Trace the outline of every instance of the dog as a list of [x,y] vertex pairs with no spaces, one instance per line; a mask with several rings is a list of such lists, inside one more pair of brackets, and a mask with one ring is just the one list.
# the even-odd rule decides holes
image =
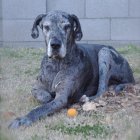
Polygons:
[[34,122],[63,108],[70,104],[77,102],[86,96],[90,101],[104,94],[108,89],[109,85],[114,85],[114,89],[117,93],[125,87],[125,85],[130,83],[134,84],[135,82],[132,71],[126,59],[121,56],[114,48],[110,46],[101,45],[79,44],[75,42],[81,40],[82,36],[83,36],[81,26],[79,20],[76,15],[71,15],[65,12],[61,11],[51,11],[50,13],[38,15],[34,22],[31,35],[35,40],[39,35],[38,25],[41,28],[45,39],[46,47],[46,52],[42,60],[40,72],[35,85],[32,90],[33,95],[42,105],[36,108],[29,112],[26,116],[15,119],[9,126],[11,128],[18,128],[21,126],[30,126]]

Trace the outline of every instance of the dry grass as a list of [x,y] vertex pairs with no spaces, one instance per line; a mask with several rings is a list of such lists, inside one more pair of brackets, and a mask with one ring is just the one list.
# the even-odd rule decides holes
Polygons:
[[[7,127],[11,120],[19,116],[25,115],[29,111],[38,104],[32,100],[30,91],[36,77],[38,73],[39,68],[41,59],[45,50],[44,49],[14,48],[0,48],[0,140],[44,140],[48,139],[57,140],[62,139],[66,140],[85,139],[100,139],[123,140],[132,140],[130,139],[140,140],[140,136],[139,132],[140,128],[140,94],[139,96],[140,86],[139,82],[140,80],[140,49],[133,46],[129,46],[124,48],[120,48],[119,50],[128,60],[133,69],[137,84],[135,87],[136,93],[132,99],[136,100],[133,103],[133,100],[128,100],[128,104],[120,106],[120,103],[116,104],[116,101],[120,100],[125,100],[125,96],[108,98],[108,99],[112,101],[109,105],[115,107],[111,110],[107,111],[107,107],[100,107],[95,111],[83,111],[81,106],[78,104],[73,106],[78,109],[78,116],[73,119],[67,117],[66,113],[68,109],[64,109],[59,112],[54,114],[53,116],[47,117],[43,120],[39,121],[35,123],[30,127],[25,129],[23,127],[18,130],[8,130]],[[134,103],[136,103],[136,107]]]

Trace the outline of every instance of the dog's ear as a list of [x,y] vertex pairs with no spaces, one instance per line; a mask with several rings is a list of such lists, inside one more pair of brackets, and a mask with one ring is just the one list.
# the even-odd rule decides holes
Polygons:
[[81,28],[81,27],[78,17],[74,15],[71,15],[72,21],[73,19],[74,25],[73,24],[74,28],[74,32],[75,38],[77,41],[80,41],[83,35]]
[[43,14],[40,14],[42,15],[38,15],[35,20],[33,24],[32,31],[31,29],[31,34],[32,38],[36,39],[37,38],[39,37],[39,31],[37,26],[40,25],[41,29],[42,27],[40,24],[40,22],[43,20],[41,19],[47,15]]

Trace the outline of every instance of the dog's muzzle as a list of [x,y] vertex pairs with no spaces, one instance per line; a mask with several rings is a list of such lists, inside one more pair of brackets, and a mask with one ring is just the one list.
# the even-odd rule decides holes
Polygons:
[[60,51],[62,46],[62,42],[56,38],[52,38],[54,39],[51,39],[48,47],[48,56],[51,58],[56,58],[54,59],[59,58],[61,57],[60,52],[62,51]]
[[52,50],[57,51],[59,50],[62,44],[60,40],[56,39],[52,39],[50,42],[50,47],[51,45]]

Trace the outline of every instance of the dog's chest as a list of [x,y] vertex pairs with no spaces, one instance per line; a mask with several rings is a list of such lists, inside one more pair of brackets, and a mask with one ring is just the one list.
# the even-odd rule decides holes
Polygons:
[[41,77],[43,84],[44,82],[46,86],[49,91],[52,92],[52,85],[56,76],[61,70],[63,66],[62,64],[55,62],[51,62],[47,61],[49,62],[43,64],[41,68]]

